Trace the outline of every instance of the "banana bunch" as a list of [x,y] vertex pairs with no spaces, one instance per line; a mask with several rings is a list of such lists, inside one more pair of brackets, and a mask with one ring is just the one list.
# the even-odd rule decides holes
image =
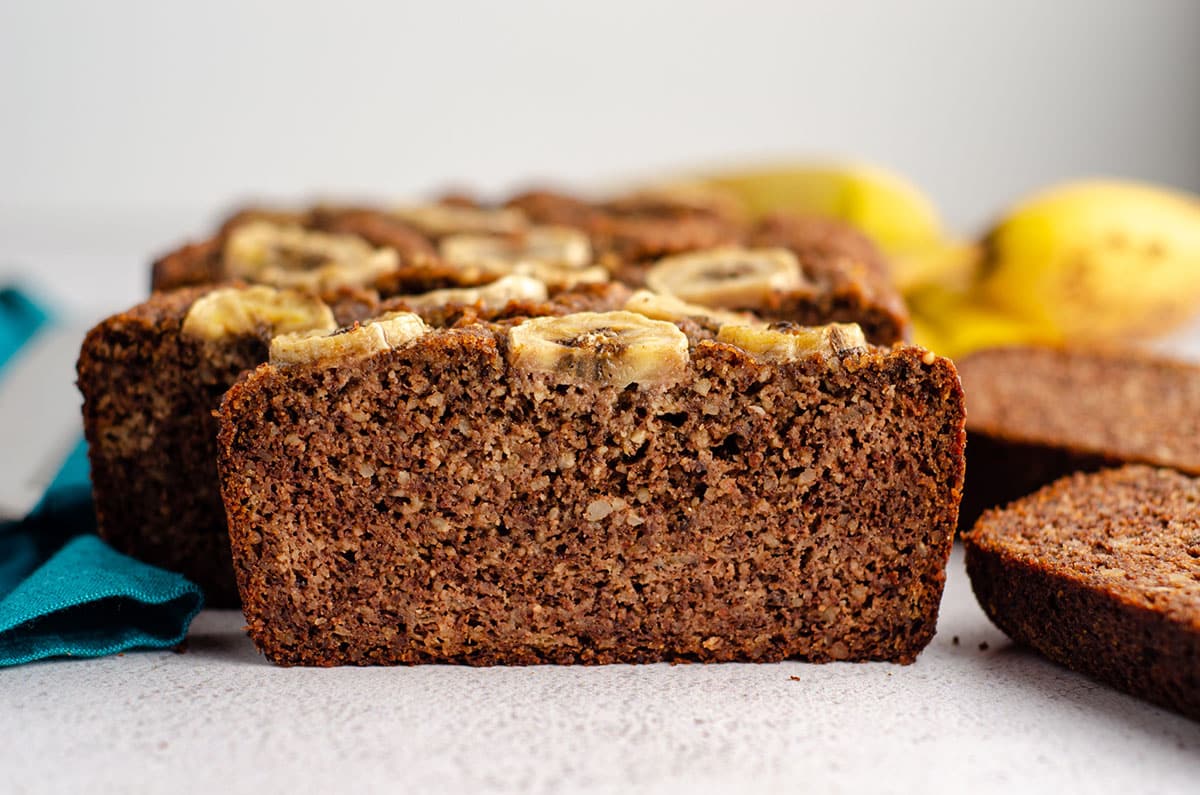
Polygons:
[[1019,203],[977,241],[965,242],[946,237],[934,205],[903,178],[874,166],[852,165],[797,165],[701,177],[696,184],[737,197],[751,218],[777,209],[828,215],[844,220],[871,236],[889,256],[895,281],[912,310],[916,341],[944,355],[959,356],[979,348],[1010,344],[1119,343],[1168,331],[1200,310],[1200,200],[1196,196],[1138,183],[1112,180],[1074,182],[1055,187]]
[[1200,198],[1132,182],[1096,181],[1074,183],[1054,188],[1021,203],[983,238],[983,260],[973,288],[981,299],[1031,324],[1057,330],[1064,338],[1109,341],[1148,336],[1171,329],[1192,316],[1200,302]]

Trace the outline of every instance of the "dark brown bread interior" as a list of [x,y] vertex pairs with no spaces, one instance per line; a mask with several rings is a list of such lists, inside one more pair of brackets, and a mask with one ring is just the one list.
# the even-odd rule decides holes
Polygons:
[[968,402],[969,464],[961,516],[963,529],[969,527],[985,509],[1006,504],[1067,474],[1127,463],[1146,463],[1200,475],[1200,367],[1134,352],[1019,347],[980,351],[957,362]]
[[1200,715],[1200,481],[1170,470],[1134,465],[1096,473],[1072,475],[1003,509],[988,511],[964,538],[968,571],[977,599],[993,622],[1014,640],[1030,646],[1056,662],[1198,720]]
[[192,288],[158,295],[137,307],[103,321],[86,335],[78,363],[78,385],[84,397],[83,414],[88,445],[99,534],[117,549],[154,565],[185,574],[202,588],[209,606],[230,607],[238,603],[216,470],[216,422],[212,414],[226,389],[244,372],[267,359],[267,340],[252,335],[217,345],[186,337],[180,330],[189,306],[208,288]]
[[251,638],[274,663],[315,665],[444,662],[486,664],[646,662],[664,660],[913,660],[933,635],[961,490],[964,435],[961,389],[952,364],[914,348],[860,350],[839,363],[817,355],[786,365],[765,364],[733,346],[705,341],[694,344],[688,376],[669,389],[574,386],[508,368],[503,330],[477,326],[432,332],[396,350],[330,366],[261,367],[229,391],[221,408],[220,460],[238,581]]

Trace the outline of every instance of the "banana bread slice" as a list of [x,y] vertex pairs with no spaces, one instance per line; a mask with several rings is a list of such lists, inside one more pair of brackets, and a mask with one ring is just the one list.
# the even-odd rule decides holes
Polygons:
[[1014,640],[1030,646],[1057,663],[1096,678],[1112,686],[1200,720],[1200,512],[1200,480],[1171,470],[1132,465],[1117,469],[1071,475],[1002,509],[988,511],[964,538],[968,574],[978,600],[992,621]]
[[271,661],[286,665],[461,663],[473,665],[808,659],[912,661],[932,637],[961,496],[965,432],[961,389],[952,363],[917,347],[872,348],[854,325],[809,329],[728,324],[711,339],[688,338],[675,324],[620,310],[433,330],[410,313],[393,313],[339,335],[284,335],[272,343],[272,359],[229,390],[220,409],[220,468],[237,576],[250,636]]
[[968,400],[969,465],[960,523],[965,530],[986,509],[1004,504],[1070,473],[1129,463],[1165,466],[1192,474],[1200,474],[1200,367],[1135,352],[1097,351],[1027,347],[982,350],[957,362]]
[[241,375],[267,359],[269,339],[277,332],[338,328],[334,313],[323,301],[298,292],[263,287],[189,288],[156,294],[146,302],[101,322],[86,335],[77,365],[79,387],[83,395],[83,420],[89,451],[99,534],[117,549],[145,561],[183,574],[201,586],[210,606],[236,606],[237,598],[216,471],[216,422],[212,414],[225,390]]

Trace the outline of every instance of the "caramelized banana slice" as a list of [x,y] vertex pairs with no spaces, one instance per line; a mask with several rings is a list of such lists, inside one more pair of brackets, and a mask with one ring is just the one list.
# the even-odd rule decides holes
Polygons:
[[245,288],[232,287],[214,290],[204,295],[193,303],[183,321],[182,332],[187,335],[213,341],[236,336],[253,335],[264,331],[273,335],[312,330],[328,333],[338,327],[330,308],[318,298],[307,293],[295,290],[280,290],[263,285]]
[[673,322],[678,322],[689,319],[718,324],[730,324],[753,325],[755,320],[751,314],[734,312],[687,303],[673,296],[660,294],[647,290],[638,290],[625,302],[624,309],[641,314],[649,318]]
[[261,221],[254,221],[235,227],[226,242],[224,254],[227,273],[233,277],[256,283],[316,290],[330,290],[342,287],[368,286],[381,276],[396,270],[399,265],[399,256],[395,250],[388,248],[375,248],[358,236],[311,231],[298,226]]
[[372,320],[330,333],[314,331],[285,334],[272,339],[270,349],[270,364],[285,366],[321,361],[342,361],[355,359],[400,346],[423,335],[429,329],[418,315],[406,312],[392,312]]
[[588,237],[580,231],[566,228],[545,226],[531,228],[523,234],[505,237],[492,235],[466,234],[453,235],[443,239],[440,245],[440,253],[447,262],[465,268],[478,268],[486,272],[525,275],[537,278],[556,288],[568,288],[581,283],[591,283],[607,281],[609,277],[608,271],[601,266],[592,266],[592,249]]
[[658,293],[672,295],[686,302],[728,309],[752,309],[768,305],[774,295],[812,288],[804,276],[795,255],[785,249],[749,249],[738,247],[723,247],[664,258],[657,263],[646,274],[646,286]]
[[672,323],[653,320],[632,312],[617,311],[602,313],[586,312],[558,317],[546,317],[527,320],[510,330],[509,361],[514,368],[530,372],[553,374],[571,382],[611,385],[621,388],[636,383],[643,386],[672,384],[679,380],[687,369],[689,358],[687,337]]
[[522,211],[512,208],[482,208],[445,204],[425,204],[392,208],[392,214],[431,237],[439,238],[460,233],[473,233],[502,235],[520,232],[528,227],[528,221]]
[[716,341],[734,345],[763,360],[774,362],[785,362],[803,358],[818,353],[833,357],[839,357],[849,352],[868,347],[865,337],[858,324],[833,324],[815,327],[804,327],[786,323],[777,323],[770,326],[729,325],[721,326]]
[[500,309],[514,301],[536,303],[545,302],[548,297],[547,287],[542,281],[528,276],[518,275],[507,275],[490,284],[479,287],[442,289],[416,295],[398,297],[398,300],[415,309],[431,309],[454,304],[465,305],[479,305],[488,310]]

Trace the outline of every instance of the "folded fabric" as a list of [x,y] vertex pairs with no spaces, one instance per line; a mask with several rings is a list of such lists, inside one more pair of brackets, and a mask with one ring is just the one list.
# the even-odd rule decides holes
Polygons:
[[11,287],[1,287],[0,292],[0,367],[4,366],[12,356],[42,328],[49,320],[48,314],[44,309],[21,291]]
[[[79,442],[37,507],[22,521],[0,525],[0,667],[56,656],[94,657],[136,648],[168,648],[180,644],[203,601],[199,588],[183,577],[139,562],[110,548],[96,536],[85,443]],[[0,289],[0,368],[49,321],[49,314],[27,296],[14,289]]]

